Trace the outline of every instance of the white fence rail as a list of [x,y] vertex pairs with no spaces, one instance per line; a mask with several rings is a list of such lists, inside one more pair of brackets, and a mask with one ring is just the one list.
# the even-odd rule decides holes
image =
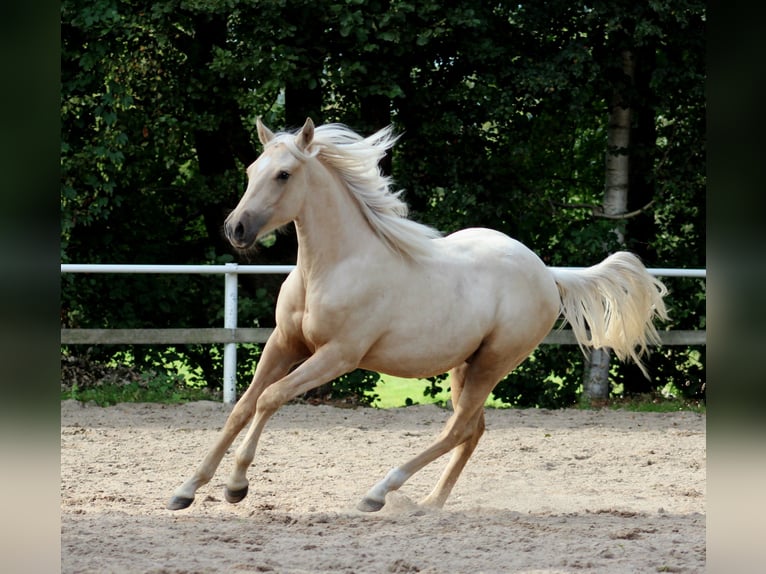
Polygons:
[[[223,274],[225,279],[224,308],[224,325],[223,329],[209,328],[171,329],[61,329],[61,344],[224,344],[223,401],[228,404],[236,402],[236,344],[241,343],[264,343],[271,333],[271,329],[261,328],[237,328],[238,291],[238,274],[288,274],[295,265],[244,265],[230,263],[222,265],[61,264],[61,273],[138,274]],[[664,345],[706,345],[706,331],[664,331],[660,333]],[[686,269],[650,268],[651,275],[667,277],[706,278],[706,269]],[[577,344],[570,330],[552,331],[542,343],[546,344]],[[573,266],[565,269],[581,269]]]

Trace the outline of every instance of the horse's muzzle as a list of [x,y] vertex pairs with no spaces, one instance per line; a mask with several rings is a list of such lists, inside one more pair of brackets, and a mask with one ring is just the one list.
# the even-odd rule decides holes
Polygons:
[[251,246],[257,238],[259,232],[262,228],[266,218],[250,212],[245,212],[237,216],[231,215],[226,219],[224,226],[224,233],[229,242],[236,248],[241,249],[245,249]]

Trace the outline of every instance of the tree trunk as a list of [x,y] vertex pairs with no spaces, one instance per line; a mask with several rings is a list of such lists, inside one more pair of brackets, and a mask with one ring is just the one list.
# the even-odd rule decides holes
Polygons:
[[[603,205],[603,213],[608,216],[617,216],[627,212],[629,183],[629,152],[631,121],[631,108],[625,97],[624,90],[617,86],[613,92],[607,134],[607,146],[605,166],[605,183]],[[590,358],[586,363],[583,384],[583,395],[585,400],[591,404],[605,404],[609,395],[609,350],[596,348],[591,351]],[[626,49],[622,54],[622,69],[627,87],[633,82],[634,65],[632,53]],[[624,248],[625,243],[624,226],[619,224],[612,229],[617,237],[617,244]]]
[[[632,115],[632,125],[630,137],[630,176],[628,206],[628,212],[641,209],[655,198],[655,165],[657,165],[657,131],[655,114],[656,100],[650,84],[656,65],[656,45],[649,45],[636,50],[634,54],[634,76],[635,90],[640,96],[631,103]],[[639,256],[644,262],[657,261],[657,255],[651,244],[658,233],[652,212],[647,211],[627,220],[625,229],[627,249]],[[655,384],[646,378],[636,364],[625,364],[620,370],[622,376],[623,390],[624,394],[639,394],[651,392]],[[645,363],[649,372],[656,365],[659,354],[653,353],[646,357]]]
[[323,94],[320,80],[323,75],[326,55],[322,48],[324,30],[318,23],[323,21],[325,8],[321,3],[294,5],[288,2],[281,13],[286,25],[300,31],[291,40],[295,53],[301,55],[296,61],[295,68],[285,80],[285,129],[298,129],[303,126],[308,116],[317,125],[324,123],[323,104]]
[[204,206],[203,218],[210,242],[218,253],[225,253],[231,249],[222,232],[222,222],[239,199],[242,189],[228,187],[227,175],[237,171],[237,159],[246,166],[256,158],[256,151],[242,122],[239,106],[233,95],[235,91],[231,85],[221,84],[221,80],[213,77],[209,70],[215,48],[224,48],[227,40],[227,26],[225,17],[200,14],[193,18],[195,44],[188,49],[189,58],[188,67],[196,81],[203,85],[219,84],[219,90],[210,92],[207,98],[193,100],[194,112],[200,115],[211,109],[219,110],[220,121],[217,126],[194,130],[193,134],[200,174],[214,192],[210,196],[216,198]]
[[[305,82],[299,81],[288,80],[285,89],[285,104],[286,128],[291,129],[297,129],[301,127],[309,116],[317,125],[323,123],[322,102],[323,102],[321,89],[318,81],[310,88]],[[321,67],[315,76],[319,79],[321,72]]]
[[609,376],[608,378],[610,355],[610,349],[606,347],[592,349],[586,361],[586,369],[585,378],[583,382],[583,391],[585,400],[589,406],[604,406],[607,401],[609,393]]

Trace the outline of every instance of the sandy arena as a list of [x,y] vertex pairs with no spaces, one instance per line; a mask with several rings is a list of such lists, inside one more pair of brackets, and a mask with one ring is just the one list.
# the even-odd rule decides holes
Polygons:
[[191,508],[174,512],[164,508],[174,489],[193,472],[220,430],[230,409],[216,402],[199,402],[182,405],[122,404],[107,409],[66,400],[61,406],[61,534],[62,572],[69,573],[393,573],[636,573],[705,571],[706,438],[704,415],[686,412],[665,414],[610,411],[487,410],[487,431],[442,511],[422,511],[415,503],[433,487],[448,457],[429,465],[393,494],[382,511],[369,515],[354,509],[361,496],[390,469],[427,447],[450,413],[433,405],[387,410],[289,404],[268,423],[249,474],[251,494],[237,506],[224,501],[222,489],[234,459],[230,451],[212,481],[200,489]]

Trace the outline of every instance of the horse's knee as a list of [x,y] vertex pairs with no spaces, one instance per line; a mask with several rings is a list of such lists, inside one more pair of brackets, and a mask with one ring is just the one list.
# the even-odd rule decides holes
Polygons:
[[277,385],[272,385],[263,391],[257,402],[256,410],[265,414],[270,415],[280,408],[290,397],[284,397],[279,386]]
[[228,418],[228,422],[237,429],[240,430],[252,419],[255,413],[255,404],[251,401],[245,401],[241,400],[236,403]]

